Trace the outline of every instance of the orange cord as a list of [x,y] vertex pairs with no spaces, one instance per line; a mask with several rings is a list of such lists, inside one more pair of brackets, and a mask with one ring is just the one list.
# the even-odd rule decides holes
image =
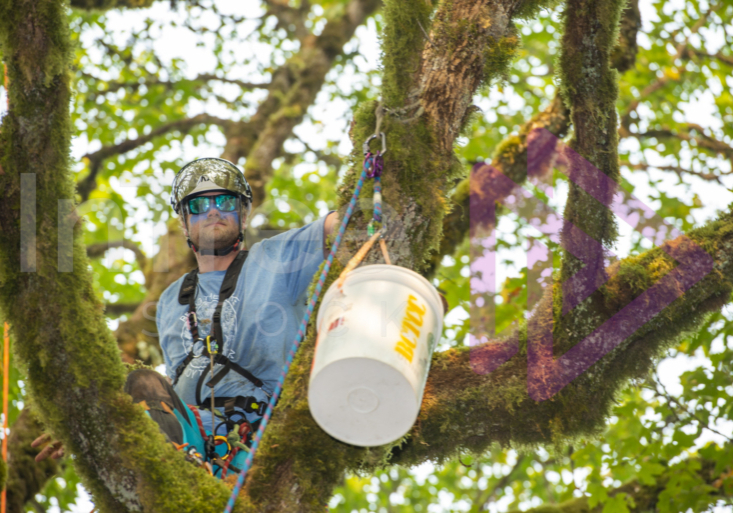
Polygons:
[[3,72],[4,70],[4,80],[3,82],[5,91],[7,108],[9,110],[10,106],[9,99],[9,82],[7,70],[7,65],[4,64],[3,67],[4,67]]
[[349,273],[358,266],[367,254],[376,240],[381,236],[381,232],[376,232],[364,244],[351,259],[347,264],[341,273],[337,281],[338,288],[341,289],[344,281]]
[[[3,460],[7,463],[7,448],[8,426],[8,400],[9,378],[9,326],[6,321],[4,324],[4,338],[3,361],[3,428],[2,451]],[[6,490],[3,490],[1,498],[0,511],[4,513],[6,512]]]

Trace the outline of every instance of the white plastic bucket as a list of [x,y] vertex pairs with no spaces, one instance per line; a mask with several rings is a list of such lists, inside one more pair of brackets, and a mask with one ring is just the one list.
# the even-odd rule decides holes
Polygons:
[[340,291],[336,282],[326,291],[317,319],[318,337],[310,379],[308,398],[311,414],[322,429],[338,440],[357,446],[378,446],[398,440],[410,430],[418,415],[433,350],[441,336],[443,309],[441,299],[434,287],[424,278],[411,270],[397,266],[379,264],[361,267],[348,274]]

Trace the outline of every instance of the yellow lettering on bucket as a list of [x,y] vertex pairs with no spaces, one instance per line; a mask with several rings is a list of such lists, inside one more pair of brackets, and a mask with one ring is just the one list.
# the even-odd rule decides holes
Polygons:
[[[426,307],[417,304],[417,298],[412,295],[408,295],[407,308],[401,326],[401,337],[395,346],[395,351],[407,359],[412,364],[415,348],[420,335],[420,328],[423,324],[423,319],[426,312]],[[414,336],[414,340],[410,340],[408,336],[411,332]]]

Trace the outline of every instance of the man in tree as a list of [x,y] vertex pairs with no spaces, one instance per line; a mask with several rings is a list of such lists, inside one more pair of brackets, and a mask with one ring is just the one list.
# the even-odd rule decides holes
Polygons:
[[[246,456],[241,443],[249,440],[253,425],[257,425],[279,378],[291,340],[306,309],[306,290],[326,253],[325,243],[336,221],[335,211],[309,224],[254,244],[249,251],[241,249],[244,230],[251,210],[252,190],[240,170],[231,162],[217,158],[201,158],[181,168],[174,181],[171,204],[181,219],[182,228],[197,259],[198,268],[174,282],[162,294],[158,305],[156,323],[165,360],[167,380],[155,371],[140,369],[129,373],[125,388],[135,403],[141,403],[169,441],[186,452],[190,459],[199,463],[214,462],[212,472],[221,478],[229,469],[238,472]],[[51,445],[40,453],[37,460],[61,456],[58,446]],[[229,443],[221,439],[229,434]]]

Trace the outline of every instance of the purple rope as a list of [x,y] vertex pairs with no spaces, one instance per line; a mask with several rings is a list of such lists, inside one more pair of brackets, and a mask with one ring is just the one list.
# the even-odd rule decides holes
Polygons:
[[[315,289],[310,300],[304,317],[301,323],[295,339],[288,354],[279,379],[267,407],[258,430],[253,439],[253,443],[225,509],[225,513],[231,513],[238,495],[253,461],[254,456],[256,452],[275,405],[279,397],[291,364],[303,338],[314,307],[317,301],[349,220],[352,214],[365,179],[368,175],[369,167],[375,168],[374,163],[375,159],[370,160],[368,154],[364,162],[364,167],[353,194],[323,270],[319,278]],[[381,175],[381,161],[378,170]]]

